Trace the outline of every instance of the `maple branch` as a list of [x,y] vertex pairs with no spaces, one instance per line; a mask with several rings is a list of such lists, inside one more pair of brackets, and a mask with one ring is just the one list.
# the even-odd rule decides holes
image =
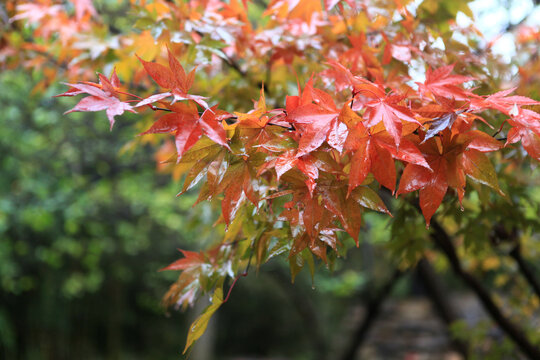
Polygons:
[[292,123],[290,126],[281,125],[273,123],[269,123],[271,122],[267,123],[267,125],[275,126],[283,128],[291,131],[295,131],[296,129]]
[[9,20],[9,17],[7,13],[4,8],[4,4],[0,4],[0,18],[2,21],[2,27],[6,27],[4,28],[7,29],[11,28],[11,24]]
[[[249,258],[248,263],[245,269],[242,273],[238,275],[234,278],[233,282],[229,288],[228,292],[224,300],[223,299],[223,303],[226,303],[228,300],[232,291],[232,290],[240,277],[245,277],[249,274],[248,273],[251,263],[253,255],[253,250],[252,250]],[[231,244],[233,243],[229,243],[227,245]]]
[[233,69],[240,75],[243,77],[247,77],[247,72],[246,72],[240,68],[239,64],[233,59],[231,58],[227,55],[225,55],[225,64],[226,64]]
[[455,247],[445,229],[439,224],[437,220],[432,218],[431,222],[431,226],[433,230],[430,235],[432,239],[448,260],[455,274],[459,276],[466,284],[477,296],[485,309],[492,319],[506,334],[529,359],[534,360],[540,359],[540,349],[532,343],[528,339],[521,328],[508,319],[497,305],[491,295],[478,279],[464,269],[456,251]]
[[248,263],[242,275],[243,276],[247,276],[252,262],[254,252],[252,246],[250,256],[248,262]]
[[339,12],[342,18],[345,25],[347,35],[350,37],[352,36],[351,29],[351,27],[348,22],[343,10],[343,7],[339,6],[338,5]]
[[366,339],[368,333],[381,311],[385,300],[389,297],[394,287],[398,281],[405,273],[397,268],[390,279],[381,288],[377,294],[369,299],[366,305],[365,315],[363,320],[360,325],[356,330],[349,345],[341,358],[343,360],[352,360],[356,359],[356,354]]
[[[283,128],[291,131],[295,131],[296,129],[293,124],[289,126],[282,125],[269,122],[268,121],[267,125],[275,126]],[[225,121],[230,125],[235,124],[238,117],[234,115],[233,115],[229,117],[218,121]],[[172,112],[172,110],[165,108],[157,107],[150,104],[146,104],[154,111],[161,111]],[[203,116],[201,115],[205,112],[198,112],[199,116]],[[228,121],[228,120],[232,120],[233,121]]]
[[[161,111],[172,112],[172,110],[166,108],[162,108],[153,106],[150,108],[155,111]],[[202,114],[203,113],[199,114],[202,115]]]
[[517,228],[513,227],[511,231],[507,231],[501,224],[495,224],[491,233],[490,234],[490,238],[493,245],[496,246],[500,244],[509,242],[513,244],[512,250],[507,254],[516,261],[519,271],[529,284],[539,299],[540,297],[540,283],[536,277],[533,270],[532,270],[522,254],[522,249],[518,234]]
[[[296,129],[292,123],[290,126],[288,126],[282,125],[269,122],[266,124],[268,125],[280,127],[291,131],[297,130]],[[223,120],[226,120],[224,121],[231,120],[237,120],[238,118],[238,117],[234,115]],[[237,122],[235,121],[228,123],[230,125],[234,124]],[[199,115],[202,115],[202,113],[199,113]]]
[[355,91],[353,86],[352,94],[352,98],[350,102],[350,108],[353,109],[354,100],[355,96],[360,92]]
[[[439,316],[448,328],[453,323],[459,320],[459,318],[454,308],[447,298],[445,289],[442,286],[442,281],[437,275],[429,261],[424,256],[418,263],[416,268],[418,276],[419,276],[435,309]],[[464,340],[452,339],[452,346],[461,354],[464,359],[468,359],[468,345]]]
[[504,121],[496,132],[491,135],[494,138],[501,132],[503,128],[506,121]]
[[534,274],[534,273],[525,260],[522,255],[521,249],[521,245],[518,240],[518,242],[510,252],[509,255],[515,260],[518,265],[520,272],[525,278],[529,284],[533,289],[536,295],[540,298],[540,284]]
[[[534,11],[531,11],[521,19],[521,20],[513,24],[509,19],[505,28],[502,29],[499,33],[499,37],[506,33],[511,32],[525,23],[529,19],[530,15],[534,13]],[[536,5],[540,4],[538,0],[533,1],[534,4]],[[505,10],[509,11],[509,8]]]
[[222,302],[222,303],[226,303],[228,301],[233,288],[240,277],[241,276],[245,276],[244,274],[240,274],[235,277],[229,289],[225,298]]

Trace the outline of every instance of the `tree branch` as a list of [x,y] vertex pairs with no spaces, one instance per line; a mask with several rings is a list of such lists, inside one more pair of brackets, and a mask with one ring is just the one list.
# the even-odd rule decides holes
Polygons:
[[[443,288],[441,279],[437,275],[430,263],[426,258],[422,258],[418,263],[417,268],[417,273],[421,280],[439,316],[448,327],[459,318],[454,308],[446,296],[446,292]],[[468,344],[464,341],[452,339],[452,346],[462,355],[464,359],[468,359]]]
[[527,281],[532,288],[536,295],[540,298],[540,284],[533,271],[525,259],[522,254],[522,250],[517,227],[515,225],[509,232],[501,223],[496,223],[493,227],[490,236],[491,243],[495,247],[505,243],[509,243],[513,245],[512,250],[507,254],[516,261],[520,273]]
[[499,308],[490,294],[478,279],[463,269],[461,262],[457,255],[456,250],[449,236],[441,225],[436,220],[432,219],[431,223],[433,231],[430,236],[446,257],[455,273],[473,290],[481,302],[484,308],[495,322],[529,359],[534,360],[540,359],[540,349],[531,343],[524,333],[522,329],[520,328],[506,317]]
[[341,359],[344,360],[355,360],[355,355],[366,339],[368,333],[381,311],[383,303],[390,295],[394,286],[404,273],[402,270],[396,269],[390,279],[380,290],[377,294],[370,299],[366,305],[366,309],[365,316],[359,327],[356,330],[349,345]]
[[518,264],[520,272],[525,278],[529,284],[533,289],[536,295],[540,298],[540,284],[534,273],[525,260],[522,255],[520,242],[518,241],[514,248],[513,248],[509,254],[516,262]]

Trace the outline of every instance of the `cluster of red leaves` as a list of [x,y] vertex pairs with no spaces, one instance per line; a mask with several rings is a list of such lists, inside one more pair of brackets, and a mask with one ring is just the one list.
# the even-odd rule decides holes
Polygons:
[[[286,195],[291,197],[278,217],[289,224],[294,241],[290,251],[291,258],[307,247],[317,256],[325,261],[327,248],[337,249],[337,223],[354,238],[358,238],[362,207],[384,212],[389,212],[378,195],[369,185],[374,180],[397,196],[418,190],[421,208],[427,225],[451,187],[461,201],[465,193],[467,176],[500,192],[494,168],[485,154],[521,140],[524,147],[532,157],[540,161],[540,115],[521,106],[538,104],[534,100],[520,96],[509,96],[513,89],[486,96],[477,95],[460,85],[472,78],[452,74],[453,65],[428,71],[426,80],[418,85],[419,92],[405,95],[396,90],[386,91],[383,85],[354,75],[339,63],[331,64],[348,82],[354,96],[344,104],[336,105],[331,94],[313,86],[312,79],[294,96],[287,96],[284,109],[267,109],[263,91],[254,109],[246,114],[232,114],[207,105],[202,96],[188,94],[194,78],[194,69],[187,75],[180,63],[169,52],[169,67],[140,60],[146,70],[159,86],[170,91],[139,100],[135,107],[160,105],[166,112],[143,134],[174,133],[179,162],[195,163],[185,179],[184,192],[206,177],[198,202],[222,196],[222,220],[229,226],[240,208],[248,201],[257,209],[277,197]],[[114,116],[133,109],[129,103],[119,99],[118,80],[114,74],[110,81],[100,74],[100,83],[69,84],[72,88],[61,96],[88,94],[71,111],[89,111],[106,110],[112,125]],[[474,119],[489,123],[478,114],[490,109],[499,111],[508,116],[509,131],[506,144],[475,128]],[[165,97],[173,97],[173,102],[165,101]],[[399,187],[395,192],[399,172]]]

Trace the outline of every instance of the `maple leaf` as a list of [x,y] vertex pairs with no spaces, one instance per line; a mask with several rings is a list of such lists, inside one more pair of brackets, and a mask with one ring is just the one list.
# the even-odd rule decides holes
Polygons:
[[403,42],[400,34],[391,42],[383,31],[381,34],[383,37],[386,43],[384,50],[383,59],[383,64],[389,64],[392,57],[402,62],[406,63],[410,61],[412,57],[411,50],[419,51],[416,48]]
[[540,115],[530,110],[525,109],[521,109],[515,114],[513,114],[512,118],[507,121],[513,127],[508,131],[507,140],[505,146],[521,141],[522,145],[529,155],[539,161],[540,161]]
[[540,104],[540,102],[534,100],[524,96],[512,95],[514,96],[507,96],[516,90],[516,87],[508,89],[483,97],[477,97],[471,98],[471,109],[474,110],[479,111],[490,108],[495,109],[509,115],[512,110],[518,106],[527,105],[535,105]]
[[183,351],[184,355],[186,352],[193,343],[204,334],[212,315],[219,309],[223,302],[223,290],[221,285],[214,292],[212,298],[212,302],[198,318],[191,324],[190,329],[187,336],[186,345]]
[[353,75],[339,63],[332,62],[331,65],[338,69],[346,73],[354,89],[354,95],[362,94],[365,97],[373,100],[363,101],[360,105],[366,108],[364,116],[366,119],[365,127],[370,127],[374,126],[382,122],[388,132],[394,140],[395,143],[398,148],[401,140],[403,126],[402,121],[410,122],[418,125],[422,125],[415,117],[414,113],[407,107],[401,104],[404,96],[387,93],[378,85],[367,80]]
[[302,201],[302,207],[301,218],[307,234],[310,239],[315,239],[318,235],[322,228],[322,222],[325,220],[324,215],[327,211],[326,208],[322,205],[318,196],[312,197],[306,196]]
[[508,122],[515,125],[513,126],[519,126],[530,130],[540,136],[540,114],[528,109],[521,109],[516,106],[510,113],[511,117],[511,121]]
[[[353,95],[361,93],[370,98],[378,98],[376,99],[384,98],[386,94],[383,87],[380,84],[374,83],[360,76],[353,75],[353,74],[349,69],[339,62],[332,60],[328,60],[327,62],[333,69],[331,73],[338,83],[338,91],[346,87],[352,86]],[[325,74],[329,74],[328,70],[324,73]],[[364,39],[360,42],[363,43]],[[355,39],[351,39],[352,42]],[[362,45],[356,45],[361,47]]]
[[219,194],[223,193],[224,197],[221,204],[223,219],[227,225],[231,224],[246,199],[257,205],[259,200],[258,189],[259,180],[255,173],[255,168],[260,165],[260,159],[255,156],[232,163],[230,163],[224,159],[223,152],[218,152],[208,148],[203,148],[204,150],[200,155],[206,154],[202,159],[197,156],[199,152],[197,151],[190,155],[189,159],[182,158],[182,161],[195,162],[194,166],[186,177],[182,191],[179,195],[184,193],[195,185],[206,175],[207,180],[197,202],[210,199]]
[[480,131],[474,130],[463,134],[453,135],[447,128],[442,134],[442,138],[431,138],[426,142],[417,146],[426,155],[426,159],[432,171],[418,165],[410,163],[405,168],[401,177],[397,195],[414,191],[420,190],[420,206],[428,227],[430,220],[440,205],[449,186],[456,190],[460,203],[465,193],[465,175],[478,182],[487,185],[502,194],[499,188],[495,171],[489,160],[483,153],[497,150],[502,147],[497,140],[484,133],[484,136]]
[[333,214],[328,210],[320,196],[310,196],[304,193],[300,193],[295,196],[292,202],[297,203],[299,209],[293,209],[282,212],[281,216],[285,215],[285,218],[296,224],[300,225],[301,230],[295,238],[291,247],[289,254],[289,258],[292,262],[304,249],[308,248],[315,256],[319,257],[322,261],[327,262],[327,245],[335,249],[338,242],[335,232],[341,230],[331,225],[334,219]]
[[184,154],[196,143],[203,134],[214,142],[229,149],[225,131],[217,115],[219,113],[216,106],[205,110],[200,117],[196,105],[192,103],[176,103],[169,106],[169,108],[172,112],[161,116],[150,128],[138,135],[154,134],[157,133],[175,133],[175,142],[179,161]]
[[259,100],[255,102],[255,108],[247,113],[234,112],[234,114],[237,118],[236,122],[228,127],[230,129],[234,129],[237,125],[241,123],[245,127],[252,127],[259,128],[263,127],[267,124],[269,120],[268,116],[264,116],[268,113],[266,103],[264,92],[264,87],[261,87]]
[[425,135],[424,140],[423,138],[422,143],[426,142],[429,139],[433,137],[445,129],[451,128],[453,124],[458,117],[459,114],[456,112],[451,112],[438,117],[433,119],[428,122],[431,125]]
[[424,167],[430,172],[430,168],[420,151],[407,139],[402,139],[399,150],[396,146],[393,140],[385,130],[380,126],[369,131],[360,117],[347,106],[343,108],[339,118],[349,126],[350,130],[345,144],[345,149],[349,152],[353,153],[349,175],[349,194],[358,186],[364,182],[370,172],[374,175],[375,179],[382,185],[393,191],[394,191],[396,182],[396,173],[393,158]]
[[237,120],[231,124],[224,124],[225,130],[234,130],[234,134],[231,140],[231,146],[235,152],[241,153],[245,154],[254,150],[272,149],[272,145],[283,146],[283,139],[275,129],[269,129],[266,127],[274,125],[285,129],[291,127],[290,123],[284,121],[285,115],[283,109],[267,109],[264,93],[264,88],[261,87],[259,100],[254,102],[254,108],[247,113],[233,112]]
[[185,70],[168,48],[169,68],[157,63],[148,62],[137,56],[146,71],[159,86],[171,91],[154,95],[143,100],[134,106],[139,107],[159,101],[171,96],[173,97],[173,103],[182,100],[192,100],[207,110],[209,107],[205,100],[207,98],[197,95],[187,94],[192,85],[194,80],[196,68],[192,69],[190,73],[186,74]]
[[91,95],[82,99],[72,109],[65,112],[64,114],[78,111],[83,112],[92,112],[105,110],[110,123],[111,130],[115,121],[115,116],[123,114],[125,111],[136,112],[129,103],[121,101],[116,90],[120,84],[115,72],[114,71],[109,80],[104,76],[98,73],[100,84],[90,82],[74,84],[64,83],[71,87],[67,92],[55,96],[57,97],[68,96],[73,96],[81,94],[86,94]]
[[226,224],[230,224],[237,213],[244,199],[246,191],[244,191],[245,185],[250,185],[250,182],[243,181],[245,180],[246,171],[249,171],[245,165],[245,163],[238,163],[240,164],[233,165],[229,168],[223,178],[222,182],[228,183],[224,191],[224,198],[221,203],[222,213]]
[[177,260],[165,267],[159,271],[172,270],[185,270],[194,267],[200,266],[206,262],[203,252],[195,252],[184,250],[178,249],[185,257]]
[[259,175],[272,168],[276,169],[277,181],[286,173],[291,170],[297,169],[307,177],[304,182],[308,189],[311,196],[312,196],[316,185],[316,181],[319,176],[319,167],[327,171],[333,171],[310,154],[298,157],[296,150],[289,150],[272,160],[267,162],[259,169],[258,173]]
[[397,104],[404,98],[400,96],[385,96],[387,97],[371,101],[365,104],[368,109],[366,111],[368,118],[366,122],[366,127],[371,127],[376,125],[382,121],[386,129],[393,139],[397,147],[399,147],[402,133],[402,120],[403,120],[421,125],[419,121],[414,118],[414,115],[407,107]]
[[205,110],[201,116],[199,122],[205,135],[207,136],[216,143],[221,145],[227,148],[229,148],[225,131],[221,122],[218,117],[217,112],[217,105],[213,107]]
[[534,158],[538,161],[540,161],[540,135],[530,131],[523,127],[513,127],[508,133],[506,145],[516,142],[521,140],[522,145],[529,155]]
[[347,233],[353,238],[357,245],[361,226],[362,212],[361,212],[357,203],[352,197],[347,197],[342,188],[329,187],[323,193],[323,200],[326,208],[335,215],[336,215]]
[[[312,87],[309,81],[303,92],[301,97],[288,99],[287,108],[287,121],[291,122],[299,130],[301,137],[298,146],[298,151],[297,156],[303,156],[317,149],[326,141],[331,146],[341,152],[346,134],[346,127],[338,122],[338,116],[340,112],[337,108],[330,95],[323,91]],[[293,101],[296,102],[293,106]]]
[[175,133],[175,143],[179,160],[183,154],[195,144],[203,134],[202,126],[199,123],[200,119],[197,107],[193,104],[174,104],[171,108],[173,112],[161,116],[150,128],[138,135],[154,134],[157,133]]
[[214,184],[209,191],[210,196],[223,192],[224,198],[221,203],[222,213],[226,224],[228,225],[233,221],[245,199],[247,199],[255,205],[257,205],[259,200],[259,180],[254,170],[261,164],[261,157],[253,156],[230,165],[221,177],[220,174],[212,175]]
[[388,210],[378,195],[368,187],[364,186],[356,188],[349,197],[345,187],[338,183],[322,188],[322,197],[326,208],[332,213],[337,216],[343,227],[355,241],[358,247],[358,241],[361,224],[361,216],[362,212],[360,207],[368,208],[374,210],[390,214]]
[[449,98],[457,100],[468,100],[471,93],[455,85],[461,84],[468,81],[475,80],[473,77],[458,75],[451,75],[455,65],[444,66],[434,70],[428,68],[426,74],[426,80],[422,83],[416,83],[419,87],[420,91],[427,95],[431,94],[445,98]]

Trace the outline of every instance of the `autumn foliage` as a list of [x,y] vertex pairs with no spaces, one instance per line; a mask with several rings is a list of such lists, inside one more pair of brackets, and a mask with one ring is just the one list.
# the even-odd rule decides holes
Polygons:
[[[122,113],[155,113],[155,121],[139,134],[143,137],[169,133],[176,149],[163,158],[165,164],[185,176],[181,194],[194,188],[200,192],[197,202],[217,200],[222,204],[220,222],[227,226],[223,241],[205,252],[182,251],[183,257],[163,269],[183,271],[165,296],[166,303],[184,307],[193,303],[201,291],[213,293],[212,305],[194,324],[188,336],[187,348],[201,335],[209,319],[224,300],[224,282],[228,277],[235,281],[252,262],[257,267],[278,255],[286,254],[293,278],[304,265],[314,268],[314,258],[331,265],[340,254],[345,232],[358,244],[363,212],[372,210],[393,216],[382,197],[390,195],[407,204],[418,204],[428,227],[445,199],[457,198],[460,208],[466,195],[480,183],[502,197],[492,153],[503,154],[522,147],[533,161],[540,161],[540,114],[535,111],[539,102],[515,93],[515,88],[493,92],[492,73],[481,67],[486,58],[472,52],[452,52],[450,41],[446,53],[432,45],[449,21],[444,18],[429,27],[423,23],[427,9],[409,7],[406,1],[385,2],[377,11],[365,2],[345,1],[272,0],[264,11],[264,21],[257,24],[248,18],[249,1],[192,1],[186,2],[158,2],[134,4],[145,16],[164,25],[157,37],[162,44],[154,54],[144,54],[134,45],[129,59],[115,65],[120,74],[134,73],[124,86],[113,69],[109,78],[99,73],[97,82],[87,81],[83,63],[79,61],[81,81],[65,83],[70,88],[60,96],[83,96],[70,111],[104,111],[112,127]],[[227,86],[220,87],[223,95],[197,86],[198,78],[210,78],[222,69],[248,79],[252,71],[265,73],[250,85],[253,108],[234,108],[228,103]],[[50,36],[46,31],[58,31],[51,20],[62,14],[62,6],[46,0],[19,5],[14,20],[40,21],[42,25],[35,30],[41,36]],[[70,36],[97,20],[91,1],[74,1],[75,17],[63,19],[66,32],[58,32],[58,39],[67,45],[59,54],[81,51]],[[203,61],[179,61],[188,50],[206,42],[212,53]],[[478,36],[471,28],[453,29],[469,36]],[[148,94],[151,78],[158,90]],[[107,51],[125,52],[121,47]],[[125,43],[130,35],[117,40]],[[78,76],[72,68],[72,80]]]

